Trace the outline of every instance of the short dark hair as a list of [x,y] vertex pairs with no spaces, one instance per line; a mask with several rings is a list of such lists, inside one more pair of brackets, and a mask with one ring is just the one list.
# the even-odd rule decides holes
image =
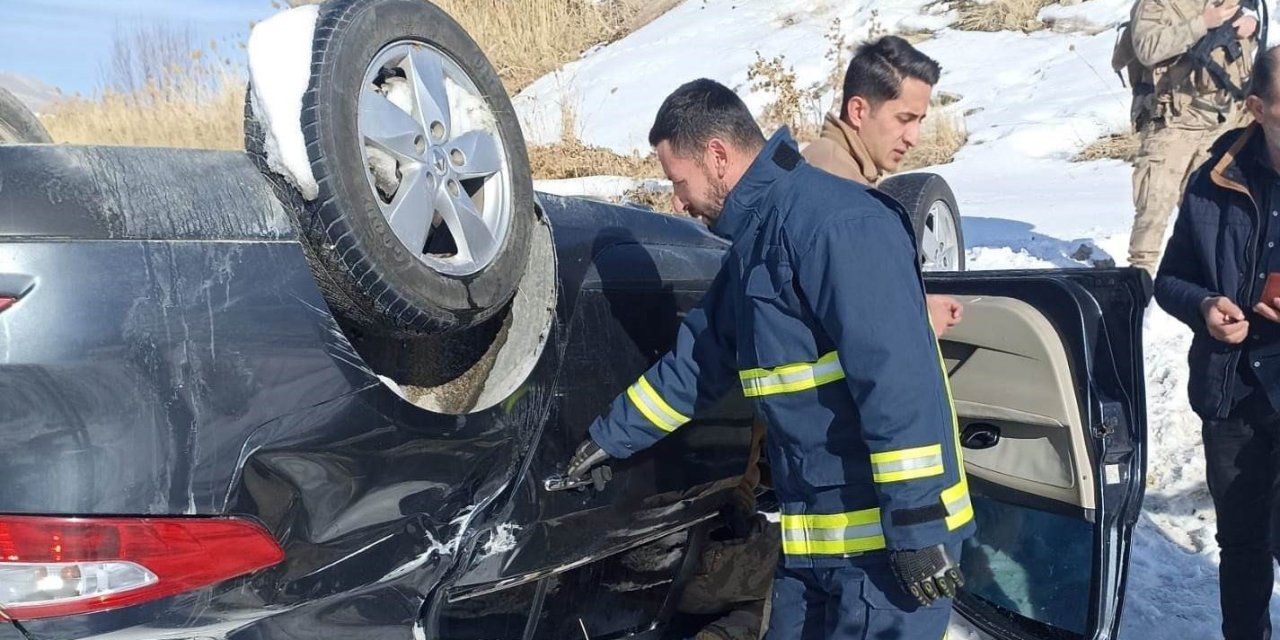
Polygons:
[[1266,50],[1259,56],[1253,69],[1250,84],[1249,94],[1259,97],[1263,102],[1272,103],[1277,98],[1276,89],[1277,80],[1276,75],[1280,68],[1280,48],[1280,44]]
[[847,116],[848,101],[855,96],[863,97],[874,107],[900,97],[903,81],[907,78],[912,78],[933,86],[937,84],[941,71],[940,65],[901,37],[889,35],[862,44],[857,48],[844,77],[841,117]]
[[743,150],[757,150],[763,147],[765,140],[760,128],[746,105],[732,90],[713,80],[702,78],[684,84],[666,98],[659,109],[649,135],[650,145],[655,147],[666,140],[677,154],[685,156],[702,148],[713,138],[720,138]]

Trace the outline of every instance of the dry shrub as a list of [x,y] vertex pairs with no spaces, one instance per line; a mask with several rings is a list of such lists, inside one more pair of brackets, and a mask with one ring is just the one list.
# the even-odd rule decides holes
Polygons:
[[821,93],[817,88],[802,89],[797,86],[798,80],[793,67],[786,64],[785,56],[781,55],[767,60],[757,52],[757,59],[749,68],[747,77],[753,91],[767,91],[773,95],[773,100],[766,105],[758,117],[763,128],[770,131],[786,126],[798,141],[814,140],[820,132],[822,108],[820,103]]
[[946,164],[952,161],[959,150],[967,142],[968,136],[962,120],[950,115],[939,114],[933,118],[927,119],[922,128],[920,141],[902,160],[898,171],[904,171]]
[[95,98],[78,97],[50,105],[40,117],[56,142],[88,144],[165,146],[224,149],[241,148],[244,83],[227,60],[220,60],[206,51],[217,53],[216,41],[202,52],[193,46],[190,32],[165,26],[155,26],[115,34],[113,55],[106,71],[106,88]]
[[972,0],[962,0],[955,5],[959,15],[954,27],[960,30],[989,32],[1004,31],[1017,31],[1030,32],[1045,28],[1046,24],[1037,17],[1041,9],[1055,3],[1056,0],[992,0],[980,3]]
[[1082,162],[1111,159],[1132,163],[1136,160],[1140,145],[1140,139],[1136,132],[1110,134],[1093,142],[1075,156],[1074,161]]
[[[807,87],[800,87],[794,67],[787,64],[783,54],[767,60],[757,51],[755,61],[748,70],[747,78],[753,91],[767,91],[773,95],[773,100],[767,104],[758,119],[765,130],[770,131],[786,126],[798,142],[811,141],[819,137],[827,109],[824,99],[828,94],[842,86],[845,70],[847,45],[839,19],[835,19],[824,38],[829,42],[824,56],[830,67],[828,77]],[[874,35],[877,12],[873,10],[872,29]]]

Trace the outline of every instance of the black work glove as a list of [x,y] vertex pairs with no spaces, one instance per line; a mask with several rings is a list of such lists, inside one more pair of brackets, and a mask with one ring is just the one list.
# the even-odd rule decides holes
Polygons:
[[960,568],[948,555],[943,544],[921,550],[891,551],[891,565],[904,590],[914,596],[924,607],[943,597],[954,598],[958,590],[965,584]]
[[567,466],[566,475],[572,478],[581,479],[593,468],[607,460],[611,457],[592,440],[588,438],[579,445]]

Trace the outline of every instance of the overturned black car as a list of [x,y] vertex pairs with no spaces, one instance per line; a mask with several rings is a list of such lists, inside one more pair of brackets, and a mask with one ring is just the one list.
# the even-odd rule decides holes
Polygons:
[[[701,298],[727,246],[697,223],[636,208],[533,193],[522,136],[498,79],[475,44],[441,10],[418,0],[334,0],[321,7],[301,124],[318,190],[311,200],[270,168],[268,137],[249,104],[247,154],[18,144],[0,147],[0,549],[0,639],[129,638],[662,638],[677,634],[676,600],[747,461],[753,409],[738,396],[649,451],[613,465],[590,485],[566,489],[557,476],[594,417],[672,344],[679,319]],[[1140,509],[1145,471],[1145,418],[1140,329],[1147,294],[1137,271],[929,272],[929,290],[961,297],[967,317],[941,344],[958,410],[979,533],[964,550],[967,587],[956,608],[975,625],[1002,639],[1114,637],[1118,624],[1133,526]],[[940,177],[918,174],[897,177],[885,188],[908,203],[929,266],[958,267],[963,254],[956,204]]]

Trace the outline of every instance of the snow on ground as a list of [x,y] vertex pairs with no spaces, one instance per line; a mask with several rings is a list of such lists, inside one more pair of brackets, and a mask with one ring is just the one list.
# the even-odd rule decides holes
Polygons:
[[1127,21],[1133,4],[1133,0],[1090,0],[1068,5],[1054,5],[1041,10],[1039,17],[1049,23],[1056,31],[1083,31],[1093,33],[1108,31],[1114,38],[1115,26]]
[[606,199],[615,198],[633,189],[644,189],[668,193],[671,189],[670,181],[637,179],[618,176],[590,176],[590,177],[535,181],[534,185],[535,191],[556,195]]
[[[751,91],[745,75],[758,50],[766,59],[782,53],[795,66],[802,88],[825,77],[831,67],[824,57],[831,18],[838,17],[851,44],[868,34],[874,6],[879,23],[891,33],[921,26],[941,30],[918,46],[941,62],[944,70],[938,89],[961,97],[945,110],[962,118],[971,139],[951,164],[928,169],[944,176],[954,189],[962,211],[969,269],[1078,268],[1081,244],[1097,259],[1109,257],[1124,266],[1132,215],[1130,166],[1117,161],[1074,163],[1070,159],[1093,139],[1128,128],[1129,91],[1109,68],[1116,24],[1127,19],[1132,0],[1097,0],[1046,8],[1041,15],[1054,29],[1035,33],[970,33],[944,28],[954,15],[922,0],[877,0],[873,3],[814,0],[689,0],[656,21],[622,40],[589,52],[559,72],[540,79],[514,100],[530,141],[549,142],[560,138],[560,108],[566,101],[576,114],[577,136],[587,144],[647,152],[646,135],[660,101],[682,81],[708,76],[736,89],[757,113],[772,97]],[[1215,519],[1205,483],[1199,422],[1186,401],[1188,330],[1153,304],[1144,322],[1149,458],[1147,497],[1135,536],[1129,585],[1120,637],[1129,640],[1215,637],[1218,633],[1217,546],[1213,538]],[[561,193],[587,192],[601,198],[626,180],[602,178],[544,185]],[[964,640],[976,637],[961,622],[950,635]]]
[[[648,151],[647,134],[652,118],[663,98],[682,83],[700,76],[714,78],[739,91],[748,89],[747,72],[758,52],[767,59],[784,52],[788,63],[795,65],[800,88],[828,78],[832,66],[823,58],[830,44],[825,38],[833,19],[840,19],[849,38],[865,37],[873,14],[884,27],[939,28],[951,19],[943,15],[922,15],[921,10],[930,0],[894,0],[890,2],[861,3],[830,0],[689,0],[627,37],[595,51],[530,85],[513,100],[530,143],[550,143],[561,138],[561,106],[571,107],[584,140],[623,152]],[[753,110],[769,102],[765,96],[745,96]],[[829,97],[819,108],[824,111],[830,103]]]

